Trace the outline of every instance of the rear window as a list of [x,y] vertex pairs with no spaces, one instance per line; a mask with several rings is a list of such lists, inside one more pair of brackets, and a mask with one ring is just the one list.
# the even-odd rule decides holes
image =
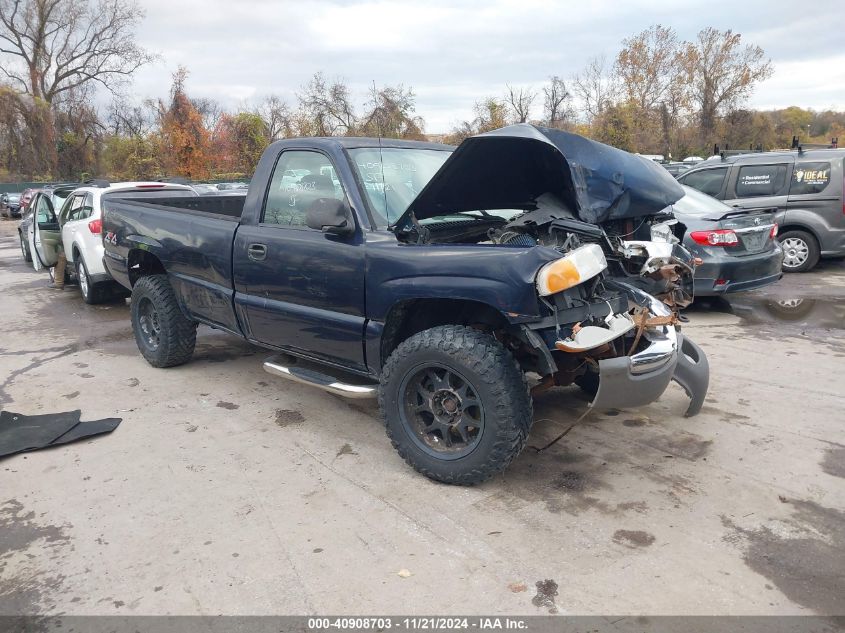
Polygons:
[[679,181],[686,185],[711,196],[715,196],[719,194],[728,171],[728,166],[691,172],[679,177]]
[[789,191],[790,195],[815,194],[823,192],[829,185],[831,178],[831,162],[806,162],[804,163],[797,163],[791,179]]
[[750,165],[740,167],[736,184],[736,196],[740,198],[779,195],[785,192],[787,164],[773,164],[771,165]]
[[683,214],[699,217],[720,217],[734,210],[724,203],[689,186],[684,186],[685,194],[683,197],[672,205],[671,209]]

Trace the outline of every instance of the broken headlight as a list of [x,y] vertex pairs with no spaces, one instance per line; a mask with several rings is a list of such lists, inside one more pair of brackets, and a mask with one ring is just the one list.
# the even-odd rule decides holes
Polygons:
[[565,256],[545,265],[539,270],[536,283],[538,292],[542,297],[554,294],[575,286],[598,275],[607,268],[607,263],[601,247],[597,244],[588,244],[575,249]]

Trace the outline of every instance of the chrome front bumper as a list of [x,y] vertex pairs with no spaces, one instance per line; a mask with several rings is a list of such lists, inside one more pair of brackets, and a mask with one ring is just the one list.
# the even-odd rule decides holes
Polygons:
[[[599,360],[599,388],[590,406],[597,408],[622,408],[643,406],[657,400],[673,379],[682,386],[692,400],[685,414],[688,418],[699,413],[709,386],[709,367],[705,353],[690,340],[686,338],[672,326],[662,326],[646,330],[642,336],[650,343],[645,349],[631,356]],[[650,296],[652,312],[658,316],[669,314],[669,308]]]

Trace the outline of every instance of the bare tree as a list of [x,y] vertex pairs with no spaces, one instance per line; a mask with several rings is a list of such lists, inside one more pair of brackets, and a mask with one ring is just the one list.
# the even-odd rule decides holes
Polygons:
[[322,72],[317,72],[303,88],[301,93],[297,94],[300,103],[300,107],[310,121],[314,134],[320,136],[327,136],[350,133],[357,126],[357,118],[350,100],[348,86],[339,78],[330,83],[326,79]]
[[17,89],[49,104],[62,93],[95,81],[112,91],[120,81],[151,60],[152,56],[136,44],[133,31],[144,14],[132,0],[100,0],[96,6],[85,0],[0,0],[0,53],[5,58],[0,70]]
[[583,70],[572,77],[572,91],[579,99],[586,115],[591,120],[601,115],[607,107],[615,102],[618,92],[618,88],[610,70],[609,65],[604,55],[590,59]]
[[730,30],[722,31],[709,27],[699,32],[695,42],[686,44],[683,59],[692,98],[699,108],[700,124],[700,141],[705,147],[713,141],[717,117],[722,110],[735,106],[747,98],[756,84],[770,77],[774,69],[761,47],[752,44],[742,45],[741,35]]
[[670,87],[678,82],[679,75],[682,71],[678,57],[680,44],[673,28],[654,25],[643,31],[622,41],[623,46],[617,57],[614,68],[626,97],[643,111],[648,111],[659,106]]
[[573,118],[572,96],[566,85],[565,81],[558,76],[554,75],[549,78],[548,84],[543,87],[544,102],[543,107],[543,117],[545,125],[554,128],[559,127]]
[[123,96],[119,96],[114,99],[109,108],[107,117],[110,133],[134,138],[143,136],[151,132],[157,121],[158,113],[157,103],[149,98],[139,104],[130,104]]
[[370,92],[370,99],[367,105],[368,109],[359,128],[362,134],[373,136],[381,136],[393,138],[407,138],[420,140],[424,139],[423,131],[424,123],[422,118],[414,114],[415,108],[415,96],[411,88],[405,89],[403,85],[393,86],[386,86],[380,89],[374,83]]
[[0,0],[0,73],[22,97],[20,101],[28,133],[36,151],[35,169],[45,175],[55,171],[58,159],[53,104],[66,93],[82,91],[89,85],[99,84],[114,92],[128,76],[152,58],[134,42],[134,29],[144,14],[132,0],[99,0],[95,6],[88,0]]
[[266,95],[254,110],[264,121],[266,128],[267,136],[273,141],[283,138],[294,136],[297,134],[295,117],[292,113],[287,103],[277,95]]
[[190,100],[194,107],[199,113],[202,119],[204,127],[208,130],[213,133],[222,117],[225,113],[224,109],[218,101],[212,98],[204,97],[192,97]]
[[537,93],[529,88],[515,88],[510,85],[506,85],[507,93],[505,98],[514,118],[517,123],[524,123],[529,120],[531,112],[532,105],[537,95]]

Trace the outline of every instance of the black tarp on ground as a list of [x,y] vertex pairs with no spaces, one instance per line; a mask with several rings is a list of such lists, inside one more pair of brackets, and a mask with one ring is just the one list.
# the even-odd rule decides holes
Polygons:
[[0,458],[23,452],[64,444],[113,431],[121,422],[122,418],[114,418],[85,422],[80,422],[81,410],[29,416],[8,411],[0,411]]

